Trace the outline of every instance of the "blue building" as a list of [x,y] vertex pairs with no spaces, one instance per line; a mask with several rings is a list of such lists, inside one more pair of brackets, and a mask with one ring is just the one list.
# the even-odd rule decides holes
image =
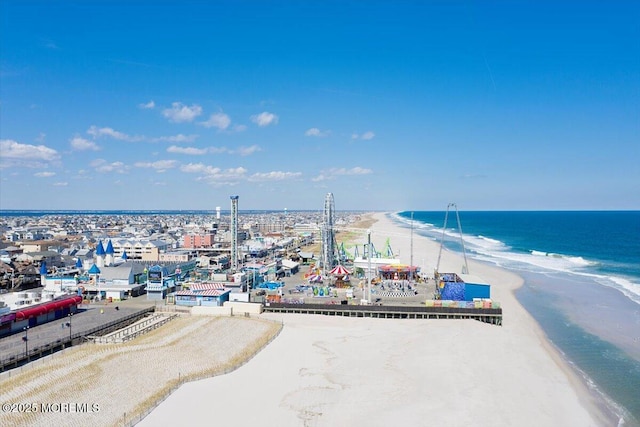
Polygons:
[[446,273],[442,273],[439,277],[439,283],[438,290],[440,294],[440,299],[444,300],[461,301],[473,301],[476,299],[490,299],[490,285],[478,278],[474,276],[466,274]]
[[164,300],[168,293],[175,291],[175,279],[174,279],[168,275],[168,270],[164,267],[159,265],[155,265],[148,268],[146,272],[147,276],[147,282],[146,291],[148,300]]
[[182,306],[223,306],[224,302],[229,301],[230,289],[226,289],[221,283],[199,283],[191,285],[191,288],[187,290],[182,290],[175,293],[175,304]]

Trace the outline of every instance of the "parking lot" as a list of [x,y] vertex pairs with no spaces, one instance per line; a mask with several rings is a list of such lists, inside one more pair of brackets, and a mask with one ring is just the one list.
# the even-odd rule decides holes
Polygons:
[[115,303],[104,303],[80,304],[76,313],[70,317],[63,318],[43,324],[31,327],[26,331],[21,331],[0,339],[0,360],[8,359],[14,356],[22,356],[27,351],[31,352],[36,349],[58,341],[68,340],[71,335],[80,334],[117,320],[127,317],[145,308],[154,306],[153,301],[147,301],[145,296]]

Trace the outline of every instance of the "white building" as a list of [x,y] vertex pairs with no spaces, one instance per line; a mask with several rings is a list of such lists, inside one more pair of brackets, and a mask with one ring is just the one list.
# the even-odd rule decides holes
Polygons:
[[170,248],[170,244],[159,240],[135,239],[113,239],[112,243],[114,251],[114,257],[121,257],[124,251],[126,252],[128,259],[155,262],[159,261],[159,257],[160,253],[165,251]]

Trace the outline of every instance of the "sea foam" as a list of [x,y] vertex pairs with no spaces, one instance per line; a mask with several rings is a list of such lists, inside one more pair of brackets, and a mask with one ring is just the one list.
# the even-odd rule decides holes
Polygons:
[[[477,260],[494,264],[500,267],[543,274],[556,273],[562,273],[584,277],[594,281],[601,285],[617,289],[632,301],[640,304],[640,284],[626,277],[614,274],[603,274],[597,270],[603,263],[572,254],[564,254],[546,251],[541,248],[531,249],[527,251],[514,249],[506,243],[494,238],[483,235],[470,235],[463,232],[462,236],[467,255]],[[439,242],[444,238],[444,246],[455,251],[460,250],[460,233],[458,228],[449,227],[444,230],[430,223],[425,223],[414,220],[413,227],[420,235]],[[411,220],[395,213],[390,217],[406,226],[411,228]],[[614,271],[621,270],[623,266],[615,266],[608,262],[607,267],[617,267]]]

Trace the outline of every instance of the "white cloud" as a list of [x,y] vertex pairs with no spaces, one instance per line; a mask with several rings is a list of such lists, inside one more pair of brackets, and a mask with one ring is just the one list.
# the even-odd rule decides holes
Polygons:
[[127,168],[126,167],[123,162],[111,162],[113,163],[106,164],[96,168],[99,172],[110,172],[125,173]]
[[318,128],[309,128],[305,133],[305,136],[322,137],[328,136],[330,133],[330,131],[322,131]]
[[54,186],[61,187],[68,186],[68,183],[66,182],[58,182],[51,184]]
[[154,162],[138,162],[133,165],[140,168],[150,168],[155,169],[159,172],[163,172],[167,170],[175,167],[177,163],[175,160],[161,160]]
[[255,173],[249,177],[249,181],[259,182],[262,181],[279,181],[298,178],[302,176],[302,172],[293,172],[271,171],[273,172],[261,173]]
[[36,139],[35,137],[36,142],[40,142],[40,143],[44,142],[46,138],[46,134],[42,132],[41,131]]
[[200,105],[194,104],[190,106],[186,106],[180,102],[173,102],[171,108],[164,109],[162,113],[165,118],[169,119],[169,121],[178,123],[185,122],[190,122],[194,120],[198,116],[202,113],[202,109]]
[[233,128],[234,131],[237,132],[242,132],[246,130],[247,128],[247,126],[245,125],[234,125]]
[[189,135],[179,134],[178,135],[158,137],[150,139],[151,142],[171,142],[175,143],[188,142],[192,142],[198,138],[198,135],[193,134]]
[[186,135],[182,134],[149,138],[143,135],[130,135],[116,130],[110,127],[99,127],[92,125],[86,132],[95,139],[105,136],[118,140],[130,142],[138,142],[142,141],[153,142],[171,142],[175,143],[188,142],[192,142],[198,138],[197,134]]
[[89,164],[98,172],[105,173],[111,172],[126,173],[128,168],[124,163],[119,161],[110,163],[103,159],[96,159]]
[[137,136],[139,135],[132,136],[125,133],[114,130],[113,128],[107,127],[98,128],[97,126],[93,125],[87,130],[87,133],[95,138],[98,138],[103,136],[107,136],[115,139],[124,141],[133,142],[143,141],[146,138],[143,136]]
[[209,149],[205,148],[185,147],[181,147],[173,145],[167,148],[167,152],[172,153],[192,155],[203,155],[207,153]]
[[75,150],[81,151],[90,150],[97,151],[101,148],[94,142],[83,138],[78,136],[76,136],[70,140],[71,147]]
[[360,135],[354,132],[351,136],[351,140],[352,139],[356,140],[354,139],[370,140],[374,138],[375,137],[375,133],[371,131],[367,131]]
[[54,176],[57,174],[54,172],[37,172],[39,173],[35,173],[34,176],[42,178],[45,178]]
[[208,150],[209,153],[214,154],[231,153],[233,152],[225,147],[209,147]]
[[192,163],[181,166],[180,170],[186,173],[192,173],[202,175],[197,178],[198,181],[205,181],[214,186],[233,185],[237,184],[240,181],[246,179],[246,169],[242,167],[223,169],[199,163]]
[[225,170],[225,173],[229,175],[230,176],[242,176],[246,175],[247,170],[245,168],[241,167],[236,167],[238,168],[230,168]]
[[251,121],[255,123],[261,127],[267,126],[271,124],[277,124],[279,119],[277,115],[267,112],[263,112],[256,115],[251,116]]
[[0,140],[0,157],[7,159],[20,159],[35,160],[52,161],[58,159],[59,155],[57,151],[43,145],[38,145],[22,144],[12,140],[4,139],[6,140]]
[[55,50],[59,49],[59,48],[55,42],[49,39],[42,39],[42,46],[49,49]]
[[352,175],[365,175],[374,173],[371,169],[363,168],[358,166],[350,169],[342,168],[333,168],[323,172],[315,178],[312,178],[312,181],[317,182],[327,180],[331,180],[338,176]]
[[199,122],[199,124],[207,128],[214,127],[218,129],[223,130],[227,129],[231,123],[230,117],[226,113],[218,112],[220,113],[215,113],[210,116],[208,120],[203,122]]
[[364,175],[373,173],[374,172],[370,169],[364,168],[357,166],[359,167],[354,167],[350,169],[340,168],[333,168],[328,171],[333,175]]
[[205,165],[201,163],[190,163],[180,167],[180,170],[187,173],[215,174],[221,170],[218,168],[213,168],[215,167]]
[[137,106],[141,109],[151,109],[155,108],[155,102],[152,100],[147,103],[142,103]]
[[211,146],[206,148],[184,147],[174,146],[168,147],[167,152],[174,153],[195,155],[214,154],[237,154],[241,156],[248,156],[260,151],[262,150],[258,145],[254,145],[247,147],[242,146],[234,150],[231,150],[226,147],[215,147]]
[[253,145],[249,147],[242,147],[238,148],[237,152],[242,156],[247,156],[259,151],[261,151],[260,147],[256,145]]

